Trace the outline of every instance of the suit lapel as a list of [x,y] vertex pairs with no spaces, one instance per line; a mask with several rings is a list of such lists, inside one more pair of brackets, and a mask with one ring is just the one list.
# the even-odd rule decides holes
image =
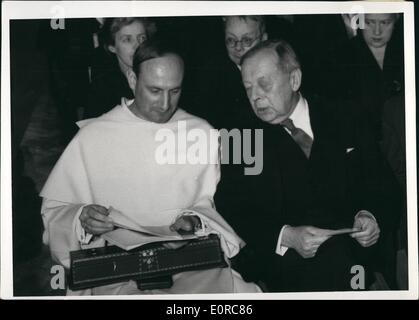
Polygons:
[[321,153],[326,152],[331,153],[337,146],[337,133],[335,129],[336,124],[332,114],[327,112],[327,109],[316,99],[309,99],[308,103],[310,119],[310,124],[313,132],[314,138],[313,144],[311,152],[310,160],[315,160]]

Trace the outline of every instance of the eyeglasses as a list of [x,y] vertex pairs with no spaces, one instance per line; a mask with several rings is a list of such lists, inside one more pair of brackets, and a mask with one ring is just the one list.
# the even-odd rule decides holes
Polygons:
[[250,47],[259,37],[259,36],[255,38],[245,37],[244,36],[241,40],[237,40],[231,37],[227,37],[225,40],[226,46],[232,48],[233,48],[237,46],[237,43],[242,43],[240,44],[244,47]]

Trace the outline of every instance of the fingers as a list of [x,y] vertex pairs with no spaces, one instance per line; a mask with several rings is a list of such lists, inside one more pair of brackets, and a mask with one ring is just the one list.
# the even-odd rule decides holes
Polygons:
[[319,228],[315,227],[307,227],[307,229],[306,229],[311,235],[321,237],[330,235],[328,234],[333,230]]
[[92,227],[88,225],[86,225],[82,228],[84,228],[86,232],[95,235],[99,235],[113,230],[113,227],[108,227],[104,228],[100,227]]
[[308,253],[304,255],[301,256],[306,259],[315,257],[315,253]]
[[170,227],[171,230],[179,232],[181,230],[189,231],[191,228],[190,224],[182,218],[176,220]]
[[92,224],[90,225],[93,226],[102,226],[100,225],[107,226],[113,226],[112,220],[109,217],[105,216],[102,214],[94,211],[90,211],[85,219],[84,218],[85,222]]
[[360,232],[356,232],[350,235],[352,237],[357,240],[360,245],[364,247],[368,247],[374,244],[378,241],[380,233],[380,229],[375,221],[370,220],[362,224],[362,228]]
[[376,235],[368,239],[357,239],[357,240],[360,244],[360,245],[364,247],[368,247],[373,245],[377,242],[379,238],[379,234],[376,234]]
[[375,235],[380,233],[380,230],[378,226],[375,222],[372,223],[364,224],[362,229],[361,230],[361,231],[350,234],[350,236],[358,240],[367,240]]
[[109,214],[108,210],[104,207],[99,205],[89,205],[84,207],[81,216],[80,214],[80,219],[82,227],[84,228],[86,232],[97,235],[113,230],[114,226],[111,219],[107,215]]
[[313,247],[307,250],[304,250],[301,255],[304,257],[302,258],[311,258],[315,257],[316,253],[317,253],[318,249],[320,246],[313,246]]
[[[333,236],[329,234],[332,230],[318,228],[311,226],[304,226],[299,228],[296,236],[297,240],[294,249],[304,258],[310,258],[315,257],[320,246],[327,240]],[[362,230],[349,235],[354,238],[364,247],[368,247],[374,245],[378,241],[380,234],[380,230],[376,221],[367,217],[360,217],[355,220],[353,227]]]
[[370,246],[374,244],[378,241],[380,233],[378,232],[376,232],[372,234],[367,236],[355,238],[362,246],[366,247]]
[[85,220],[85,224],[90,227],[93,228],[113,228],[114,225],[110,222],[106,222],[94,219],[95,218],[89,218]]
[[330,238],[332,237],[330,236],[316,236],[318,237],[313,237],[312,240],[312,244],[315,245],[319,246],[323,243]]
[[100,213],[94,212],[93,213],[90,217],[91,218],[97,221],[103,222],[104,223],[111,224],[113,223],[112,219],[107,216],[104,215]]
[[167,242],[163,243],[163,246],[168,249],[178,249],[184,246],[189,242],[187,241],[174,241],[172,242]]
[[379,232],[378,230],[368,230],[364,231],[358,232],[351,234],[351,238],[352,237],[358,240],[367,240],[380,233]]
[[327,234],[328,230],[314,227],[310,226],[305,226],[303,227],[296,228],[297,232],[294,236],[296,241],[292,241],[295,243],[294,247],[300,255],[304,258],[311,258],[315,256],[319,248],[324,242],[331,237]]
[[311,258],[315,256],[319,248],[323,242],[317,242],[315,243],[311,241],[305,241],[307,242],[303,242],[303,243],[300,250],[300,255],[301,255],[305,258]]
[[113,230],[114,226],[112,223],[107,223],[89,218],[81,222],[82,227],[89,233],[94,234],[99,234],[107,232]]
[[190,234],[194,232],[195,231],[196,221],[197,217],[193,216],[183,216],[178,219],[175,222],[171,227],[171,229],[178,232],[182,234]]
[[108,216],[109,214],[109,210],[106,208],[100,205],[97,205],[93,204],[88,207],[92,208],[95,211],[103,215]]
[[186,231],[192,231],[193,229],[193,224],[191,220],[185,217],[184,219],[180,219],[179,228],[177,228]]
[[355,219],[353,226],[353,228],[362,229],[363,224],[361,219]]
[[331,236],[327,234],[332,230],[323,229],[312,227],[310,227],[308,231],[310,236],[306,238],[307,242],[311,245],[315,246],[319,246],[331,237]]
[[111,221],[113,220],[108,217],[109,213],[107,209],[101,206],[97,205],[89,205],[84,208],[82,212],[81,217],[82,220],[86,220],[90,218],[96,220],[104,222],[113,222]]

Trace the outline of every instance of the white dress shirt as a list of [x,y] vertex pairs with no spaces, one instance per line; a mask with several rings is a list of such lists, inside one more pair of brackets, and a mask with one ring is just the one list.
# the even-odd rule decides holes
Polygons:
[[[290,116],[289,117],[293,122],[294,126],[301,129],[310,136],[313,140],[314,142],[314,135],[311,127],[310,120],[308,105],[307,101],[300,93],[300,97],[298,102],[294,110]],[[284,127],[289,134],[291,134],[291,133],[288,129]]]

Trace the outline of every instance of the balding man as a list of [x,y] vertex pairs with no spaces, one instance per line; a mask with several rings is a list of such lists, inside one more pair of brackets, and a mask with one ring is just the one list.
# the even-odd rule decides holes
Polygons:
[[[385,194],[380,173],[381,161],[371,135],[354,113],[350,114],[338,103],[331,104],[319,99],[305,98],[299,91],[302,79],[302,71],[297,56],[289,44],[283,41],[264,41],[248,51],[242,59],[241,71],[244,86],[254,113],[263,122],[264,136],[264,171],[259,177],[245,178],[237,187],[237,194],[244,188],[248,194],[230,208],[220,209],[220,213],[229,212],[228,220],[246,242],[255,262],[246,262],[243,269],[252,269],[258,278],[264,280],[270,291],[300,291],[349,290],[356,289],[353,285],[351,267],[358,265],[368,269],[367,260],[362,259],[364,254],[374,256],[377,242],[381,238],[380,231],[386,230],[386,207],[391,194]],[[336,231],[345,228],[353,231],[335,236]],[[368,281],[360,286],[368,287]]]
[[[64,266],[69,268],[69,251],[83,248],[103,246],[105,241],[99,236],[114,229],[114,222],[110,216],[111,207],[119,211],[131,220],[142,226],[169,226],[176,231],[198,234],[215,233],[219,235],[223,251],[228,258],[237,254],[243,244],[240,239],[214,208],[213,197],[219,179],[218,148],[211,148],[207,161],[195,163],[185,162],[164,165],[156,158],[162,142],[158,137],[169,132],[179,139],[191,131],[209,137],[212,129],[205,121],[177,108],[181,91],[184,72],[184,62],[177,52],[162,42],[147,42],[136,50],[133,61],[133,69],[127,78],[135,96],[133,100],[122,99],[122,103],[101,117],[82,121],[79,132],[66,149],[51,173],[41,193],[44,198],[42,212],[45,227],[44,242],[50,246],[52,257]],[[68,294],[137,294],[246,292],[259,291],[255,285],[246,283],[230,267],[180,273],[173,277],[173,285],[170,289],[145,291],[138,290],[135,282],[131,281],[98,287]],[[174,147],[174,159],[187,158],[188,145],[185,140],[185,148]]]

